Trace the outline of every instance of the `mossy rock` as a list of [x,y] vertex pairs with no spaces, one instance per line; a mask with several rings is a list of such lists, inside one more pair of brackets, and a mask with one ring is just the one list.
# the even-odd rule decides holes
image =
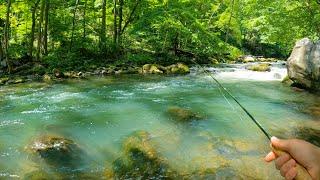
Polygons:
[[180,63],[179,63],[166,67],[167,71],[167,74],[186,74],[190,73],[190,70],[188,66],[184,64]]
[[289,77],[290,76],[286,76],[281,82],[284,84],[286,84],[290,85],[294,83]]
[[4,85],[8,80],[9,82],[9,78],[7,77],[2,77],[4,78],[0,78],[0,85]]
[[271,71],[270,64],[262,63],[264,64],[257,64],[248,66],[247,69],[249,70],[261,72],[269,72]]
[[145,74],[163,74],[163,71],[160,70],[158,65],[152,64],[147,64],[143,66],[142,69],[142,73]]
[[52,80],[51,76],[47,74],[43,75],[43,81],[46,82],[51,82]]
[[84,154],[84,153],[76,143],[71,140],[65,138],[54,136],[42,136],[27,147],[27,151],[28,151],[34,155],[41,158],[42,159],[48,164],[52,166],[59,167],[68,167],[72,168],[76,167],[81,164],[82,158]]
[[193,112],[192,110],[183,108],[176,106],[170,106],[167,111],[168,115],[172,117],[173,119],[178,121],[181,122],[188,122],[194,120],[199,120],[204,119],[204,117],[198,113]]
[[26,81],[24,79],[19,77],[15,77],[14,79],[10,79],[5,83],[8,84],[18,84],[23,83]]
[[169,168],[164,158],[162,158],[150,141],[150,134],[144,131],[139,131],[134,133],[126,139],[124,140],[122,150],[123,150],[123,154],[120,158],[116,159],[113,163],[113,172],[108,171],[106,174],[109,178],[112,176],[116,179],[169,179],[178,175]]

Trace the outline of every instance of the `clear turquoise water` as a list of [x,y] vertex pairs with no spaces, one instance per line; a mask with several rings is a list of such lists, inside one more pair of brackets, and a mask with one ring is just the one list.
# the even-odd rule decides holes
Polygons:
[[[260,179],[280,179],[272,165],[264,163],[262,159],[269,149],[267,139],[230,98],[229,105],[209,77],[203,74],[193,75],[171,77],[163,76],[141,76],[137,75],[94,78],[87,80],[71,80],[55,84],[33,83],[0,87],[0,178],[23,178],[25,174],[40,169],[49,168],[42,162],[38,162],[31,157],[26,148],[35,139],[44,135],[57,135],[73,140],[86,152],[86,165],[79,165],[76,170],[93,173],[102,173],[111,168],[112,162],[121,155],[121,145],[124,138],[138,130],[148,131],[151,135],[151,141],[155,144],[160,154],[168,160],[169,164],[177,170],[183,172],[189,172],[200,169],[217,169],[226,165],[240,173]],[[288,87],[283,85],[277,80],[265,81],[241,79],[218,76],[223,85],[230,90],[270,133],[280,136],[288,136],[295,127],[304,126],[320,127],[316,117],[302,112],[302,110],[319,101],[319,97],[305,92],[297,92]],[[205,120],[186,123],[176,122],[166,114],[169,106],[176,106],[188,108],[205,116]],[[221,178],[229,172],[221,172]]]

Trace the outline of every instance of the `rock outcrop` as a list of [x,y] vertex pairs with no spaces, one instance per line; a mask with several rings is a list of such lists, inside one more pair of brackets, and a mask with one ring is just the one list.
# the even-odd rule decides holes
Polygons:
[[304,38],[296,43],[291,55],[288,60],[287,66],[289,78],[293,81],[296,86],[315,91],[320,91],[320,41],[316,42],[312,42],[309,38]]

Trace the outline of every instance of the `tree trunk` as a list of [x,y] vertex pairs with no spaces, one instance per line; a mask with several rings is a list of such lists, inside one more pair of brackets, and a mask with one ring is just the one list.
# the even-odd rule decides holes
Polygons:
[[102,17],[100,37],[100,49],[102,52],[105,51],[106,47],[106,0],[103,0],[102,5]]
[[86,37],[86,18],[87,4],[87,0],[85,0],[84,8],[83,13],[83,41],[85,41]]
[[231,0],[231,10],[229,19],[227,29],[225,40],[225,43],[228,43],[229,34],[230,30],[230,26],[233,14],[234,8],[234,2],[235,4],[234,0]]
[[6,17],[4,33],[4,53],[6,61],[8,68],[8,72],[11,73],[12,69],[11,64],[9,60],[9,55],[8,51],[9,47],[9,38],[10,22],[10,16],[11,4],[11,0],[7,0],[7,8]]
[[118,45],[122,46],[121,45],[121,32],[122,28],[123,16],[123,10],[124,2],[123,0],[119,0],[119,6],[120,4],[119,11],[119,24],[117,35],[119,36],[117,37]]
[[79,3],[79,0],[76,0],[75,7],[73,14],[72,30],[72,33],[70,42],[70,46],[69,51],[70,51],[72,50],[74,35],[76,20],[76,14]]
[[40,18],[39,19],[38,35],[38,40],[37,53],[36,60],[39,61],[40,61],[41,55],[42,38],[42,28],[43,18],[44,12],[45,0],[41,0]]
[[[2,42],[2,37],[0,33],[0,63],[2,62],[3,58],[3,52],[2,47],[3,49]],[[2,65],[0,65],[0,66],[1,66]]]
[[36,19],[36,11],[38,7],[40,0],[37,0],[33,8],[32,9],[32,27],[30,37],[29,51],[29,55],[31,59],[33,55],[33,48],[34,42],[35,36],[34,38],[35,33]]
[[44,54],[47,55],[48,53],[48,31],[49,15],[49,7],[50,3],[49,0],[45,0],[45,10],[44,14],[45,18],[44,33],[44,44],[43,42],[44,50]]
[[134,14],[141,0],[137,0],[135,5],[130,14],[129,17],[125,23],[125,24],[122,29],[121,32],[121,34],[123,34],[127,27],[133,19]]
[[114,45],[117,49],[117,36],[118,38],[117,33],[117,0],[114,0]]

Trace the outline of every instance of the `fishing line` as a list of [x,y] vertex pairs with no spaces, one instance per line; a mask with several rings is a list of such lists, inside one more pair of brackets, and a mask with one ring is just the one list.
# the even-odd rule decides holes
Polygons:
[[[236,97],[231,94],[217,79],[202,66],[194,60],[191,61],[193,62],[199,66],[204,72],[205,73],[211,77],[218,86],[220,90],[221,89],[236,102],[239,106],[250,118],[258,127],[268,139],[269,141],[271,138],[271,136],[269,134],[262,126],[244,106],[238,101]],[[225,95],[224,93],[221,93],[224,97],[226,99],[227,99]],[[231,103],[227,100],[228,104],[232,104]],[[241,118],[240,115],[239,117]],[[221,90],[219,91],[221,92]]]

